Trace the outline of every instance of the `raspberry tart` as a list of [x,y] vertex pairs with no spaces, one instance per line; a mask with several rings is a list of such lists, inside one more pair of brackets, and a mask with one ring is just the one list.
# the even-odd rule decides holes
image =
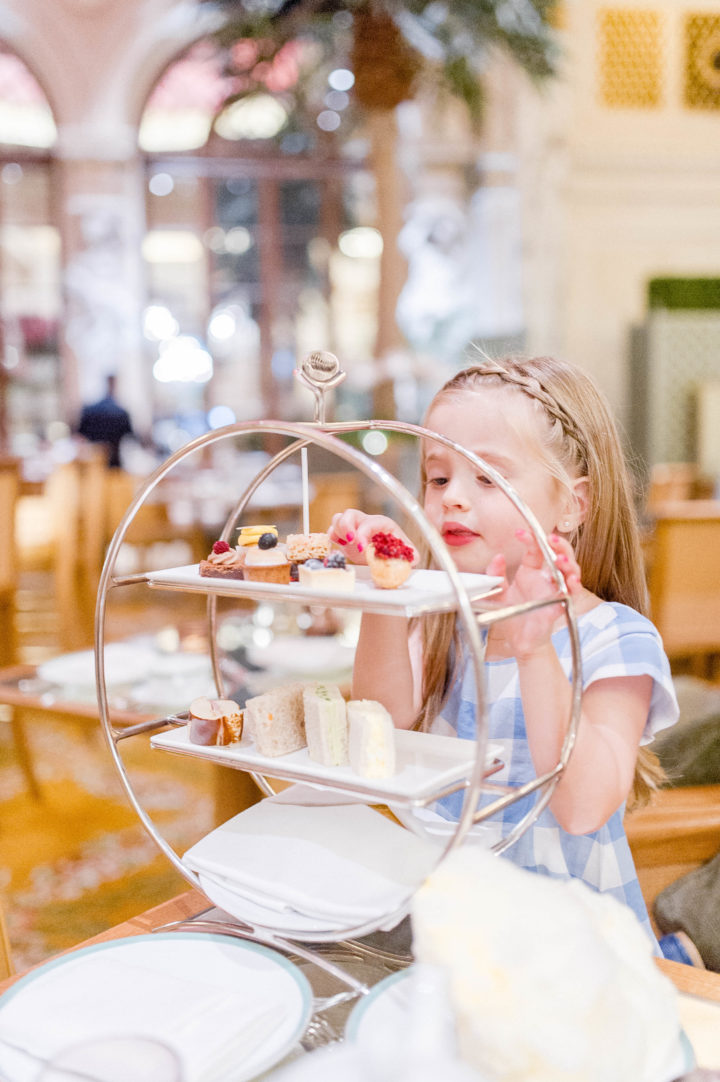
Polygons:
[[384,589],[393,589],[403,584],[410,575],[415,554],[413,549],[391,533],[377,532],[372,537],[367,550],[367,561],[374,585]]

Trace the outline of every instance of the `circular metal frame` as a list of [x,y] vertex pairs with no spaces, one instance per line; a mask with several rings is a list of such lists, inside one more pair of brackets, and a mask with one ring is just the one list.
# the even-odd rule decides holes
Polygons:
[[[582,695],[581,655],[573,601],[540,524],[503,477],[489,463],[447,437],[417,425],[397,421],[369,420],[324,424],[253,421],[227,426],[199,437],[171,456],[148,477],[132,500],[109,545],[99,583],[95,619],[95,667],[100,723],[129,800],[148,833],[182,876],[200,890],[199,876],[189,870],[157,829],[138,800],[129,779],[118,746],[122,739],[161,727],[157,721],[123,729],[112,726],[104,668],[105,628],[108,594],[113,587],[145,582],[145,574],[114,579],[115,562],[133,520],[151,492],[180,462],[195,453],[227,439],[262,434],[286,437],[292,441],[269,461],[248,486],[229,515],[221,536],[225,541],[258,487],[282,462],[310,443],[326,449],[376,482],[417,525],[437,565],[446,572],[455,596],[456,607],[470,648],[477,691],[475,763],[464,794],[463,806],[456,828],[438,857],[438,864],[460,843],[473,825],[539,789],[539,795],[532,808],[494,848],[499,853],[514,843],[534,822],[550,800],[570,756],[576,738]],[[397,479],[381,465],[337,436],[367,430],[401,433],[437,443],[462,456],[494,482],[521,514],[541,551],[557,593],[550,598],[475,614],[459,573],[438,531],[428,520],[420,504]],[[484,654],[481,627],[545,605],[561,603],[565,609],[572,651],[572,692],[570,718],[557,765],[552,770],[518,788],[503,787],[504,794],[479,811],[475,810],[483,785],[487,739],[487,713],[485,697]],[[312,941],[322,943],[365,935],[402,918],[408,911],[413,891],[394,912],[339,933],[313,933]],[[220,698],[224,692],[216,644],[217,597],[208,595],[208,615],[213,673]],[[248,923],[246,928],[260,940],[282,946],[296,941],[279,935],[273,927]],[[274,792],[262,775],[252,775],[268,796]]]

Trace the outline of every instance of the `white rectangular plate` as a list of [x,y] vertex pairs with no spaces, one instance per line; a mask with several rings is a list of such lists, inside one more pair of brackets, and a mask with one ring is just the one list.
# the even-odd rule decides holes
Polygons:
[[[447,572],[421,569],[413,571],[406,583],[396,589],[381,589],[373,585],[368,567],[357,565],[355,585],[352,591],[326,591],[294,583],[287,585],[200,577],[199,564],[148,572],[147,583],[153,587],[260,599],[289,599],[313,604],[323,599],[330,605],[369,609],[411,616],[432,611],[449,611],[457,608],[455,592]],[[465,573],[460,573],[460,579],[471,600],[476,601],[489,596],[496,591],[501,582],[498,577]]]
[[[327,766],[310,759],[307,747],[283,756],[272,757],[260,755],[249,737],[237,743],[223,747],[197,745],[189,740],[187,726],[151,736],[151,745],[155,748],[179,754],[197,757],[270,777],[318,784],[328,788],[355,793],[389,803],[407,806],[426,803],[447,786],[460,782],[470,775],[475,761],[476,745],[474,741],[407,730],[396,730],[396,773],[388,779],[366,779],[357,774],[348,766]],[[490,745],[487,750],[488,768],[502,750],[499,745]]]

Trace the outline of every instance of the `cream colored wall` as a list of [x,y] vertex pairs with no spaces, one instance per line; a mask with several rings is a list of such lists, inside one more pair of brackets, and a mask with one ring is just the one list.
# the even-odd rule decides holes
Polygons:
[[[720,14],[719,0],[627,0],[611,6],[601,0],[570,0],[565,6],[565,81],[551,90],[545,105],[532,93],[526,93],[519,136],[524,160],[523,185],[526,209],[529,338],[533,348],[551,348],[588,367],[604,388],[622,418],[630,409],[627,390],[627,339],[630,326],[645,318],[647,281],[654,276],[720,274],[720,115],[717,110],[690,110],[682,105],[683,50],[682,19],[688,13]],[[596,24],[598,10],[609,8],[649,10],[660,14],[667,28],[667,59],[663,76],[664,101],[655,109],[605,109],[599,102]]]
[[[596,17],[605,0],[567,0],[564,9],[562,78],[539,91],[507,64],[498,63],[493,71],[485,132],[481,143],[469,137],[465,123],[451,110],[440,128],[417,123],[402,136],[401,155],[420,190],[451,190],[464,167],[482,155],[485,164],[495,162],[498,183],[518,183],[523,205],[523,254],[528,349],[558,352],[587,367],[606,390],[620,416],[627,415],[627,337],[630,326],[644,318],[646,281],[655,275],[717,273],[720,260],[720,144],[717,111],[689,111],[680,104],[682,61],[680,22],[686,11],[718,13],[720,0],[668,0],[624,0],[622,8],[659,11],[667,22],[669,50],[665,82],[666,104],[654,110],[604,110],[598,103]],[[136,148],[136,126],[149,88],[171,58],[210,27],[194,0],[0,0],[0,36],[24,58],[49,93],[59,131],[59,180],[65,261],[70,264],[81,242],[77,210],[89,196],[119,197],[126,207],[124,271],[135,304],[142,301],[139,243],[144,213],[142,178]],[[134,408],[142,414],[150,397],[143,392],[139,348],[128,362],[127,393],[135,395]],[[79,396],[83,373],[73,376],[75,358],[68,352],[69,398]]]

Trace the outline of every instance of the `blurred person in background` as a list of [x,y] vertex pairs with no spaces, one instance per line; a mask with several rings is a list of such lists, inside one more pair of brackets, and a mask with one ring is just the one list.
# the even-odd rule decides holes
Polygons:
[[134,435],[129,412],[117,402],[115,397],[116,377],[110,374],[107,378],[106,395],[94,403],[88,404],[83,407],[77,429],[78,434],[89,441],[103,444],[107,447],[108,465],[115,468],[120,467],[120,444],[124,437]]

